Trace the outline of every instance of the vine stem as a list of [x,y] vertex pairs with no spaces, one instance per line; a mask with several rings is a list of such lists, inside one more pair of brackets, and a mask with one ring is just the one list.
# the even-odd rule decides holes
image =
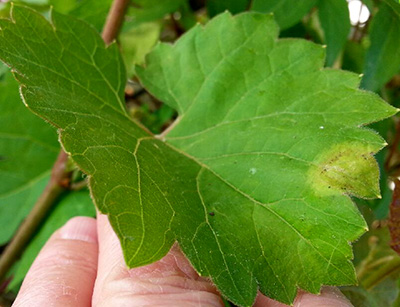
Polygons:
[[[0,281],[2,281],[14,263],[19,257],[42,222],[50,210],[68,186],[71,174],[67,171],[66,167],[68,160],[68,155],[62,150],[61,150],[51,172],[51,178],[31,211],[19,228],[11,241],[5,249],[0,258]],[[117,36],[122,25],[125,13],[130,0],[114,0],[109,12],[102,34],[102,38],[106,44],[110,44]]]
[[130,0],[114,0],[112,6],[110,10],[104,27],[102,33],[102,37],[106,44],[110,44],[117,36],[119,32],[122,25],[126,10],[129,4]]

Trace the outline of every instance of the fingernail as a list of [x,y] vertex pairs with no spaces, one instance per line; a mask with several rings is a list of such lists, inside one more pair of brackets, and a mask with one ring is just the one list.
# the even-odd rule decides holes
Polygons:
[[74,217],[67,222],[59,231],[61,238],[71,240],[79,240],[91,243],[97,243],[97,239],[96,222],[93,218],[83,217]]

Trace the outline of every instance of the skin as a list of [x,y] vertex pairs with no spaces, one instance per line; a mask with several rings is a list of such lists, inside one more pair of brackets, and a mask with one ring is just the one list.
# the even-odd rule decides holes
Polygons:
[[[93,306],[97,307],[110,306],[172,306],[176,307],[185,306],[224,306],[222,301],[215,287],[206,279],[198,276],[188,261],[176,246],[161,260],[150,265],[129,270],[125,266],[119,242],[110,225],[106,216],[100,214],[97,220],[85,217],[76,217],[67,222],[62,228],[55,232],[43,248],[30,269],[24,281],[13,307],[26,306],[57,306],[68,307]],[[302,292],[297,296],[294,306],[301,307],[325,306],[330,307],[343,307],[352,306],[337,288],[330,287],[322,288],[321,295],[314,295]],[[286,306],[259,294],[254,305],[255,307],[266,306],[281,307]]]

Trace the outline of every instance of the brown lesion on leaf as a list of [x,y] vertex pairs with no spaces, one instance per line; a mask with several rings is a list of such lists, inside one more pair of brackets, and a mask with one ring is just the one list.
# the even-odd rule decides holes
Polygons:
[[379,170],[378,165],[373,155],[373,150],[369,145],[358,142],[347,142],[334,146],[320,154],[315,165],[310,170],[309,175],[309,179],[315,191],[320,194],[335,194],[339,192],[345,194],[352,195],[363,198],[380,198],[379,181]]

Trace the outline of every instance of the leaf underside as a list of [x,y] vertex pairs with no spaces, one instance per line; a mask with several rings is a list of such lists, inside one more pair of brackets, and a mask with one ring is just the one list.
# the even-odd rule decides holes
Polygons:
[[372,155],[386,144],[376,133],[359,126],[394,115],[396,111],[373,94],[358,90],[359,77],[347,72],[323,69],[325,51],[322,47],[303,40],[277,40],[278,29],[271,15],[248,13],[235,16],[225,13],[212,20],[204,27],[196,26],[173,45],[159,44],[147,58],[146,67],[137,67],[136,72],[146,89],[180,113],[178,119],[165,135],[154,137],[141,128],[126,115],[123,96],[126,78],[121,58],[115,44],[106,48],[97,33],[84,23],[53,12],[50,23],[32,10],[14,6],[10,20],[0,20],[0,58],[14,69],[25,102],[30,109],[57,127],[63,147],[89,176],[92,195],[99,210],[109,215],[110,221],[120,239],[127,265],[133,267],[147,264],[162,258],[176,240],[200,275],[209,276],[224,296],[239,305],[252,305],[258,288],[266,295],[285,303],[292,303],[298,288],[317,294],[322,285],[343,285],[356,283],[350,242],[357,239],[366,229],[365,223],[348,195],[370,198],[379,195],[377,165]]

